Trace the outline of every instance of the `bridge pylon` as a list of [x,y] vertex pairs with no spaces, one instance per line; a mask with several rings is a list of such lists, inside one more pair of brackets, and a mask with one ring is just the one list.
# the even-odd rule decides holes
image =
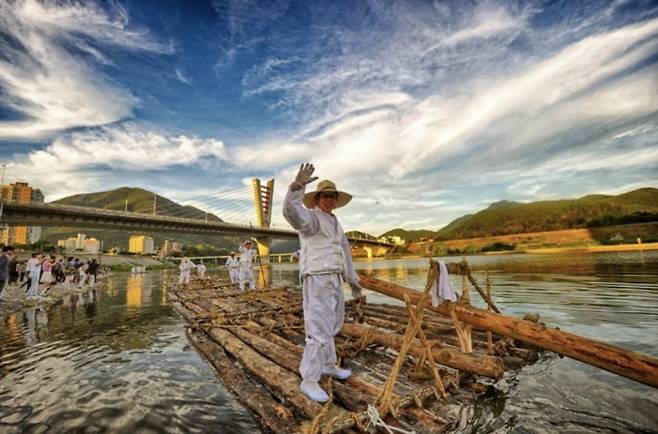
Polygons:
[[[255,205],[257,225],[261,228],[269,228],[271,223],[272,203],[273,199],[274,179],[268,180],[264,186],[260,179],[254,178],[252,183]],[[269,264],[270,260],[270,253],[271,237],[260,237],[256,239],[259,255],[263,264]]]

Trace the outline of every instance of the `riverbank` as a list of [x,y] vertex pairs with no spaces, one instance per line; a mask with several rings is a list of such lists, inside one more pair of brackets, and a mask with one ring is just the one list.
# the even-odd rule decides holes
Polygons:
[[614,252],[625,252],[636,251],[640,252],[645,251],[658,250],[658,242],[653,243],[608,245],[596,245],[581,247],[558,247],[552,248],[530,249],[521,252],[517,251],[512,251],[508,253],[547,254],[570,253],[591,253]]
[[[99,275],[99,279],[93,286],[85,285],[80,289],[75,285],[71,285],[61,282],[51,286],[51,289],[45,297],[40,297],[35,299],[31,299],[26,296],[26,288],[21,286],[24,282],[19,283],[6,286],[0,298],[0,319],[14,313],[33,307],[45,307],[62,303],[64,298],[76,294],[82,295],[94,290],[102,286],[104,281],[108,276]],[[47,284],[39,284],[39,291],[40,295],[45,289]]]

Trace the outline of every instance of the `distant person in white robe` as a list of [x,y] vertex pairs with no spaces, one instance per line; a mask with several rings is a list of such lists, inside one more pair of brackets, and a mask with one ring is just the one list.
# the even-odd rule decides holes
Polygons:
[[203,262],[202,260],[196,267],[196,271],[198,276],[203,279],[205,278],[206,267]]
[[179,284],[187,284],[190,282],[190,278],[191,270],[196,267],[189,258],[185,257],[181,259],[181,263],[179,266],[180,273],[179,276]]
[[239,264],[239,287],[241,291],[245,291],[245,285],[248,281],[250,290],[255,290],[255,278],[253,270],[253,261],[257,254],[256,250],[252,248],[252,240],[248,240],[243,243],[245,244],[239,246],[240,255]]
[[235,253],[232,252],[229,258],[228,257],[225,265],[228,267],[230,281],[235,284],[239,282],[239,259],[235,257]]

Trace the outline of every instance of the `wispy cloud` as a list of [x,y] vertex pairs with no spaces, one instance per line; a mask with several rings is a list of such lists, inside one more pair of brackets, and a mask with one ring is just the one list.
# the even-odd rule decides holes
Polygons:
[[[128,82],[102,72],[121,68],[112,52],[139,53],[142,63],[171,54],[175,44],[130,21],[128,10],[112,2],[102,8],[91,3],[21,0],[0,5],[0,24],[8,36],[0,44],[0,86],[4,91],[1,109],[9,115],[0,122],[0,140],[51,137],[48,147],[25,154],[15,168],[48,186],[52,196],[70,193],[73,185],[84,181],[91,189],[117,186],[106,178],[107,167],[126,175],[124,181],[182,166],[204,174],[218,164],[234,185],[243,186],[251,176],[276,177],[276,210],[301,161],[314,161],[319,176],[332,179],[356,196],[352,204],[339,211],[347,227],[379,232],[395,226],[436,228],[465,213],[478,210],[491,198],[525,200],[573,196],[650,183],[658,177],[658,66],[658,8],[653,3],[567,4],[504,1],[411,3],[393,1],[306,3],[302,7],[287,1],[230,0],[213,2],[213,20],[203,21],[203,35],[186,44],[198,44],[189,56],[218,55],[214,64],[185,56],[140,69],[141,63],[130,64],[142,81],[151,81],[148,72],[168,67],[148,90],[126,87]],[[208,191],[208,181],[177,175],[169,185],[171,197],[189,197]],[[221,128],[237,133],[239,142],[211,138]],[[175,126],[159,125],[153,119],[164,113]],[[140,97],[159,112],[141,113]],[[211,133],[202,138],[195,131],[198,126]],[[143,115],[149,122],[125,122]],[[200,103],[206,112],[194,113]],[[178,113],[177,103],[187,111]]]
[[[440,8],[435,11],[398,11],[386,29],[389,35],[377,31],[338,36],[341,51],[334,55],[324,52],[321,60],[292,75],[269,60],[242,81],[248,95],[279,93],[284,103],[304,108],[302,118],[313,130],[301,126],[291,145],[278,147],[276,163],[285,165],[307,159],[316,163],[320,176],[334,178],[361,198],[373,195],[373,189],[384,177],[391,180],[379,203],[396,205],[376,207],[388,217],[374,227],[406,226],[426,212],[415,198],[423,192],[437,187],[455,191],[465,185],[516,185],[498,192],[522,199],[545,197],[553,186],[550,196],[579,194],[578,180],[595,176],[619,163],[618,167],[635,166],[656,172],[656,141],[647,143],[645,149],[606,149],[603,156],[601,143],[651,115],[658,115],[658,72],[653,59],[658,51],[658,19],[654,18],[606,29],[592,29],[566,42],[557,34],[553,45],[547,44],[551,29],[534,30],[528,22],[540,8],[513,9],[488,4],[460,15],[456,28],[447,23],[455,12]],[[352,218],[374,209],[357,201],[345,213],[349,224],[364,224]],[[273,147],[268,142],[237,155],[256,155]],[[285,185],[295,173],[292,165],[278,176]],[[556,166],[570,174],[551,185]],[[528,173],[545,181],[541,184],[523,181]],[[443,197],[462,205],[469,199],[447,195]],[[429,207],[446,216],[440,201]],[[608,7],[598,21],[615,12]],[[439,21],[428,26],[428,16]],[[543,51],[518,49],[523,45]],[[448,77],[448,72],[464,79]],[[562,29],[558,22],[553,31]]]
[[[128,179],[136,177],[147,171],[165,170],[180,166],[198,166],[204,159],[219,160],[226,160],[227,154],[224,144],[220,141],[185,135],[176,135],[155,127],[130,122],[122,124],[96,128],[60,136],[44,149],[34,151],[8,165],[8,174],[39,186],[45,191],[49,200],[74,192],[88,191],[93,188],[126,185],[127,179],[120,179],[119,174],[128,174]],[[178,185],[182,186],[186,184],[179,179]],[[171,176],[180,177],[180,172]]]
[[128,50],[168,53],[172,51],[171,44],[159,42],[145,30],[131,28],[126,9],[111,1],[106,9],[91,3],[18,0],[10,2],[0,2],[0,27],[5,34],[0,43],[0,86],[3,90],[3,108],[14,113],[13,119],[0,121],[0,140],[15,139],[36,139],[75,127],[108,124],[131,116],[138,100],[130,91],[123,88],[101,73],[95,65],[112,63],[98,46],[113,46]]

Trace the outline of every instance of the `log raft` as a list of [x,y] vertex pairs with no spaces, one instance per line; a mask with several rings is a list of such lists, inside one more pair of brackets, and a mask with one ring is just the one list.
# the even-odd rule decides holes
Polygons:
[[[538,360],[538,351],[549,350],[658,387],[657,359],[546,327],[533,317],[521,320],[502,315],[493,300],[490,280],[486,280],[486,292],[478,285],[465,262],[448,264],[449,272],[463,275],[464,286],[459,302],[431,306],[427,294],[361,274],[361,286],[405,302],[406,306],[368,303],[365,298],[346,302],[346,321],[336,338],[337,351],[344,366],[352,369],[353,375],[343,383],[323,377],[321,385],[331,392],[331,401],[324,405],[312,401],[300,392],[298,367],[304,350],[304,332],[300,290],[292,288],[270,288],[244,293],[228,282],[212,278],[172,287],[172,298],[176,300],[175,307],[188,323],[187,336],[197,350],[213,365],[218,375],[244,406],[253,412],[266,431],[277,433],[321,433],[373,431],[373,411],[391,427],[419,433],[439,433],[454,428],[459,422],[455,413],[447,410],[455,405],[467,405],[492,388],[505,374]],[[487,311],[470,306],[468,283],[485,300]],[[438,263],[431,262],[428,282],[438,277]],[[418,306],[425,306],[422,315],[418,316]]]

